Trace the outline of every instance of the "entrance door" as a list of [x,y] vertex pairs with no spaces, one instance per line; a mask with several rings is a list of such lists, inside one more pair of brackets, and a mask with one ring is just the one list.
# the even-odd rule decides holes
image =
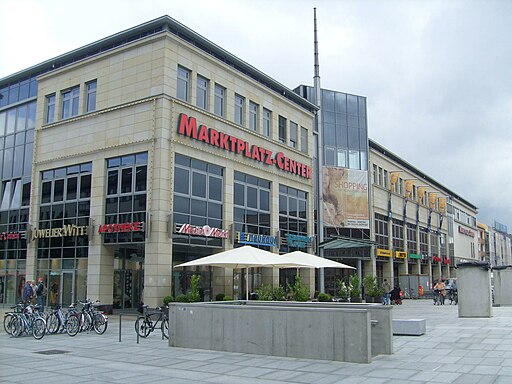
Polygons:
[[63,306],[67,306],[75,302],[75,294],[74,290],[75,280],[75,275],[74,271],[62,271],[61,276],[61,282],[60,287],[61,285],[60,293],[59,298],[60,296],[60,304]]

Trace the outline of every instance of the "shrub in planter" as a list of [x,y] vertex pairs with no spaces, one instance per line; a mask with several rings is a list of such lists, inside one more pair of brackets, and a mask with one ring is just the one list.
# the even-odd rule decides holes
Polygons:
[[256,292],[258,296],[258,300],[265,301],[272,301],[274,300],[273,291],[273,287],[269,284],[262,284],[257,290],[256,288]]
[[225,297],[225,294],[223,293],[219,293],[215,296],[215,300],[218,301],[223,301]]
[[165,306],[169,304],[170,302],[174,302],[174,300],[173,296],[169,295],[168,295],[163,298],[163,303]]
[[350,298],[351,302],[360,302],[361,298],[361,294],[360,279],[358,275],[354,274],[350,276],[349,280],[350,284],[352,287],[352,289],[350,293]]
[[176,297],[176,302],[181,302],[185,303],[189,302],[189,299],[187,295],[185,294],[181,294],[177,296]]
[[293,284],[289,285],[289,289],[292,300],[304,302],[309,300],[309,291],[308,287],[304,285],[301,275],[297,275]]
[[191,289],[189,294],[188,295],[189,302],[197,302],[201,301],[199,289],[200,287],[200,280],[201,276],[196,274],[192,276],[191,283]]
[[337,281],[338,291],[337,290],[337,295],[341,301],[347,301],[351,294],[352,288],[351,284],[347,284],[342,280],[341,279]]
[[225,296],[223,300],[224,301],[232,301],[233,300],[232,297],[229,296]]
[[318,296],[318,301],[321,302],[331,302],[332,300],[332,296],[330,294],[326,293],[319,293]]

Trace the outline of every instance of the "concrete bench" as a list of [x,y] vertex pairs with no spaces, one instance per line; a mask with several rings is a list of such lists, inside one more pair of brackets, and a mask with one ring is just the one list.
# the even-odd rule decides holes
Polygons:
[[393,319],[392,321],[393,331],[393,335],[407,335],[418,336],[422,335],[426,333],[426,319]]

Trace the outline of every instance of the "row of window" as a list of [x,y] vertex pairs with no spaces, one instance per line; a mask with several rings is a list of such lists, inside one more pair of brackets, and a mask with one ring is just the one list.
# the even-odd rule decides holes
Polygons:
[[[246,127],[253,131],[263,134],[264,136],[271,137],[272,133],[272,124],[273,120],[272,111],[263,107],[251,100],[247,101],[243,95],[235,93],[234,95],[233,116],[234,122],[239,125]],[[227,114],[227,89],[220,84],[214,82],[213,89],[213,103],[210,102],[212,91],[209,79],[197,74],[196,79],[195,105],[198,107],[207,111],[213,110],[214,114],[226,118]],[[303,153],[308,153],[308,132],[307,128],[301,126],[299,132],[299,125],[280,115],[278,117],[278,137],[279,141],[294,148],[300,149]],[[177,73],[177,98],[190,103],[193,102],[192,97],[192,71],[182,66],[178,66]]]
[[[447,256],[446,238],[446,234],[430,233],[430,253],[429,251],[428,238],[429,232],[427,228],[419,227],[419,250],[416,236],[418,232],[418,227],[412,224],[408,223],[405,229],[403,221],[392,219],[392,235],[391,239],[393,249],[397,251],[405,251],[404,245],[406,242],[409,253],[429,254],[434,254],[443,256]],[[375,241],[380,248],[388,249],[389,245],[389,235],[388,224],[389,220],[387,216],[376,213],[374,218],[375,234]],[[407,238],[403,237],[406,233]]]
[[10,85],[0,89],[0,108],[4,107],[10,104],[16,103],[23,100],[37,96],[38,84],[36,79],[37,78],[33,77],[28,79],[24,79],[18,82],[10,84]]
[[[81,107],[83,113],[91,112],[96,110],[97,81],[93,80],[84,84],[84,92],[81,96],[80,87],[79,85],[60,91],[60,93],[55,93],[46,95],[45,104],[45,123],[48,124],[56,121],[57,115],[61,120],[76,116],[80,113],[80,107]],[[80,98],[83,97],[83,105],[80,106]]]

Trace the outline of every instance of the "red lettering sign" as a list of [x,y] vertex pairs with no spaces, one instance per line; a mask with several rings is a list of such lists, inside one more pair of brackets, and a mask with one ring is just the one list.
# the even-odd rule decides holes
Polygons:
[[251,146],[249,142],[202,125],[198,126],[196,118],[187,115],[182,113],[179,118],[178,129],[178,133],[185,136],[225,150],[229,151],[265,164],[277,166],[281,170],[294,174],[307,179],[311,179],[311,167],[300,162],[287,157],[281,152],[277,153],[273,158],[273,152],[255,145]]
[[98,233],[102,234],[103,233],[110,233],[133,232],[140,232],[144,231],[144,222],[131,222],[133,223],[110,224],[106,224],[100,225],[98,229]]
[[207,225],[201,227],[192,225],[187,223],[187,224],[176,225],[175,232],[182,234],[186,234],[190,235],[210,237],[223,238],[228,238],[229,234],[229,230],[219,229],[220,228],[211,227]]

